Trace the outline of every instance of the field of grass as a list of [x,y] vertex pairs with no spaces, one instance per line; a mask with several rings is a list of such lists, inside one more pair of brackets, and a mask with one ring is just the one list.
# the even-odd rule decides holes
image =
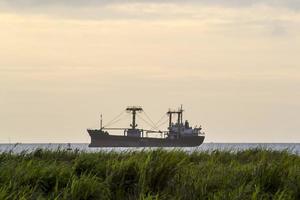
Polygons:
[[272,151],[260,149],[256,149],[237,152],[224,152],[220,151],[187,153],[179,150],[167,151],[160,149],[151,150],[124,152],[109,152],[89,153],[61,150],[54,151],[40,150],[30,153],[15,154],[11,153],[0,153],[0,199],[103,199],[115,199],[119,200],[126,199],[185,199],[189,200],[196,199],[284,199],[300,199],[300,156],[284,151]]

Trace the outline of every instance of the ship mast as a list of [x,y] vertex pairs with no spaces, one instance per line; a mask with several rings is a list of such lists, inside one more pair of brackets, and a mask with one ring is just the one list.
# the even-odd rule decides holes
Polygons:
[[181,134],[182,123],[183,117],[183,111],[182,104],[180,108],[177,112],[176,112],[178,116],[178,121],[177,119],[178,123],[177,121],[178,125],[177,123],[178,127],[177,138],[179,138]]
[[132,123],[129,125],[133,128],[131,129],[135,129],[138,125],[136,123],[136,114],[137,112],[141,112],[144,110],[140,107],[132,106],[131,107],[127,107],[126,110],[126,111],[131,112],[132,116]]
[[102,123],[103,125],[102,113],[100,116],[100,129],[101,131],[103,127]]
[[170,129],[172,125],[172,114],[174,113],[169,110],[167,113],[169,117],[169,125],[168,129],[170,130]]
[[177,125],[178,129],[177,134],[177,138],[179,138],[180,137],[183,118],[183,111],[182,104],[181,107],[177,110],[179,111],[173,111],[169,110],[167,113],[169,117],[169,131],[171,131],[172,123],[172,116],[173,114],[177,114]]
[[181,120],[181,124],[183,124],[183,107],[181,103],[180,114]]
[[168,112],[167,113],[167,114],[169,118],[169,128],[168,126],[169,131],[171,131],[172,125],[172,118],[173,114],[177,114],[177,111],[172,111],[170,108]]

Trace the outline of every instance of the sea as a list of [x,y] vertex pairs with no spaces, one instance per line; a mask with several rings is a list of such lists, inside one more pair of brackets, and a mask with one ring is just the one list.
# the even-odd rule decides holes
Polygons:
[[[29,153],[34,151],[38,149],[43,149],[56,151],[57,150],[65,150],[85,152],[114,151],[120,152],[129,151],[136,151],[158,149],[149,147],[145,148],[138,147],[140,148],[132,148],[134,147],[127,148],[123,147],[105,148],[92,148],[88,147],[88,143],[27,143],[16,143],[14,144],[0,144],[0,153],[13,153],[17,154],[24,153]],[[184,151],[188,152],[201,151],[207,151],[209,152],[217,150],[234,152],[239,151],[250,149],[265,149],[279,151],[283,151],[283,150],[291,152],[291,153],[300,155],[300,143],[204,143],[198,147],[172,148],[163,148],[167,150],[171,150],[175,149]]]

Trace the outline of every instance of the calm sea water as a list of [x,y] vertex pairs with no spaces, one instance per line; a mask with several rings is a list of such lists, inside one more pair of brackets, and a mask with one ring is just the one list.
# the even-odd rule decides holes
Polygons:
[[[7,152],[20,153],[25,151],[27,152],[31,152],[37,149],[46,149],[50,150],[65,149],[69,149],[82,151],[86,152],[109,151],[133,151],[147,149],[156,149],[154,148],[89,148],[87,143],[72,143],[70,144],[66,143],[34,144],[16,143],[18,144],[0,144],[0,152]],[[276,150],[287,150],[293,153],[300,155],[300,143],[205,143],[198,147],[178,148],[175,149],[179,149],[189,152],[198,151],[209,151],[218,150],[235,151],[239,151],[249,149],[258,148]],[[168,149],[173,149],[175,148],[165,148]]]

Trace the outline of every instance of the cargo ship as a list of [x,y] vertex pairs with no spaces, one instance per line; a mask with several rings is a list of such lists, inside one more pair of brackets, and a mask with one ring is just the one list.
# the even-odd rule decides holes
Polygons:
[[[177,110],[170,110],[170,108],[166,114],[168,118],[168,126],[166,131],[157,130],[149,130],[137,128],[138,126],[136,122],[137,113],[143,112],[142,108],[138,106],[131,106],[127,107],[125,111],[129,112],[132,116],[132,122],[129,128],[114,128],[110,127],[102,126],[102,116],[101,114],[100,129],[86,129],[91,138],[91,142],[88,147],[195,147],[200,145],[203,143],[205,136],[204,132],[202,130],[201,126],[192,128],[187,120],[183,121],[183,110],[182,106]],[[122,135],[113,135],[107,132],[111,130],[118,130],[122,131]],[[149,133],[154,134],[159,134],[161,137],[148,137]],[[176,121],[174,124],[173,119],[174,114],[176,117]],[[154,129],[157,127],[154,124]]]

